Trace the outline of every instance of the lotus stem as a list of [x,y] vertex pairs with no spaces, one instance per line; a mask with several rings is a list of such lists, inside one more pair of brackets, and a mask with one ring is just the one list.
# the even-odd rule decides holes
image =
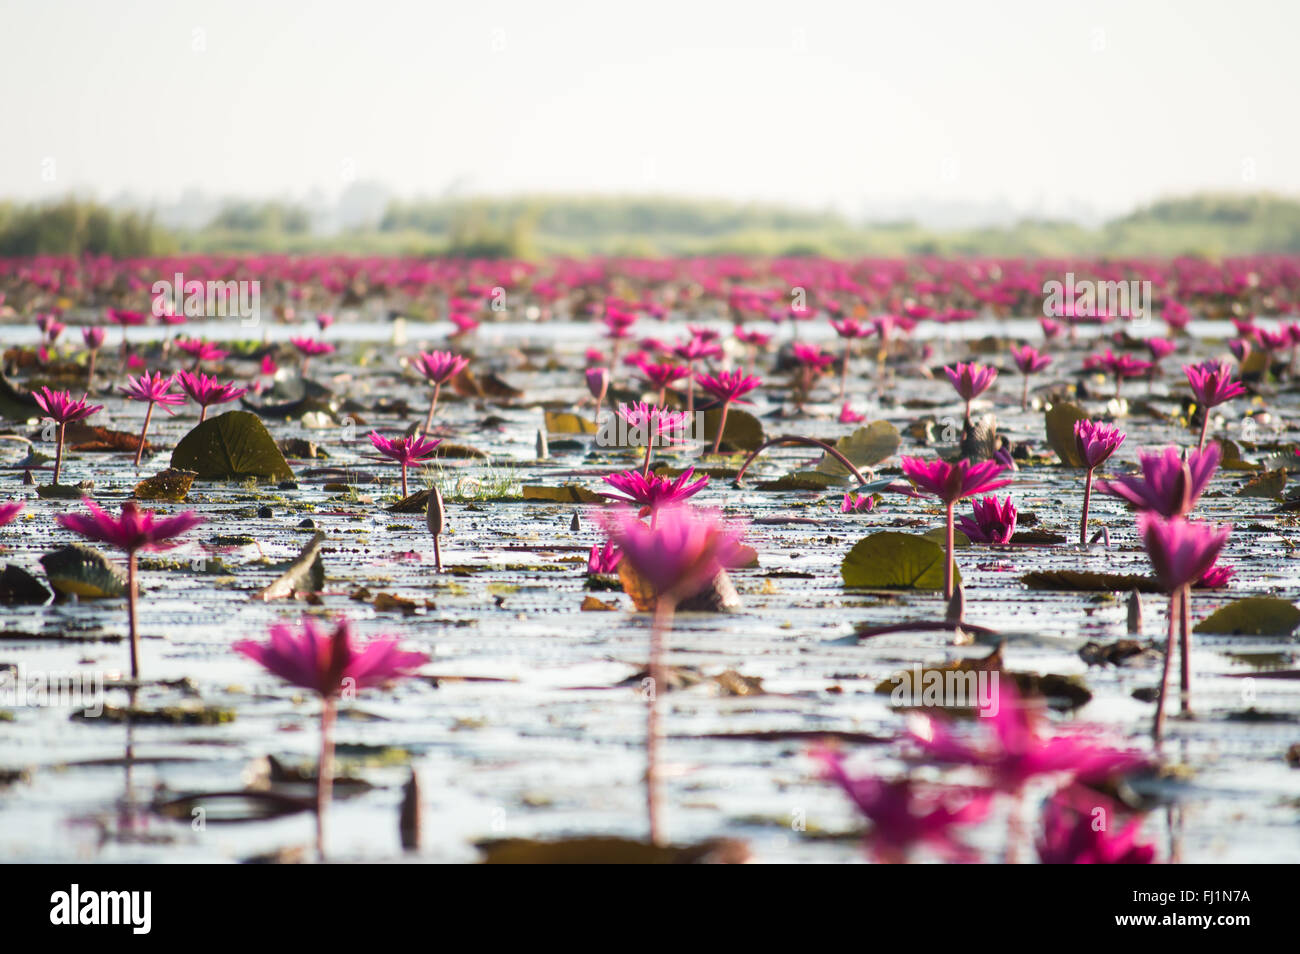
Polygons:
[[141,433],[140,440],[135,457],[134,466],[138,468],[140,465],[145,446],[146,440],[147,432],[151,419],[154,403],[151,401],[148,405],[144,422]]
[[53,483],[56,487],[59,483],[65,438],[66,422],[59,423],[58,437],[56,447],[56,458],[53,477]]
[[666,596],[660,596],[657,600],[652,624],[648,672],[650,681],[647,716],[646,751],[646,802],[650,844],[662,845],[662,830],[660,814],[660,795],[659,758],[660,736],[659,693],[666,685],[662,677],[662,645],[665,632],[671,628],[674,606],[673,600]]
[[1153,730],[1153,739],[1158,745],[1162,738],[1164,723],[1167,691],[1172,659],[1175,649],[1175,635],[1181,604],[1180,594],[1176,591],[1169,595],[1167,635],[1166,647]]
[[137,623],[138,571],[138,560],[136,551],[130,551],[128,555],[128,624],[130,644],[130,656],[132,680],[138,683],[140,677],[139,654],[139,637]]
[[333,734],[336,712],[336,703],[332,697],[325,697],[322,702],[321,723],[321,745],[318,768],[316,812],[316,842],[318,861],[325,862],[326,816],[332,793],[333,759],[334,753]]
[[1086,473],[1084,498],[1080,526],[1080,547],[1087,547],[1087,542],[1086,534],[1087,528],[1087,523],[1094,472],[1094,468],[1089,468]]
[[1190,631],[1190,585],[1184,585],[1181,589],[1180,614],[1180,691],[1180,708],[1183,715],[1191,715],[1190,695],[1191,691],[1191,673],[1190,652],[1191,648]]
[[955,501],[949,501],[946,506],[946,549],[944,595],[946,600],[952,600],[953,594],[955,534],[954,529],[954,517]]
[[430,433],[434,416],[438,402],[441,384],[440,382],[435,382],[433,394],[425,422],[423,431],[426,435]]
[[843,464],[860,484],[865,484],[867,480],[856,466],[836,448],[820,440],[796,435],[783,435],[768,439],[752,452],[742,465],[735,478],[737,483],[742,479],[748,467],[759,454],[768,447],[787,444],[795,444],[818,447]]
[[1198,451],[1203,451],[1206,439],[1210,414],[1211,409],[1207,406],[1204,410],[1203,419],[1198,446]]
[[730,401],[723,403],[718,429],[710,454],[715,455],[720,452],[720,443],[725,431]]

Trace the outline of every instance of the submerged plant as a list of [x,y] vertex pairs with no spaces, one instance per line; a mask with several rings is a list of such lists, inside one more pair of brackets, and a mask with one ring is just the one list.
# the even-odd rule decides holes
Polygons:
[[234,643],[232,648],[292,685],[314,692],[321,700],[321,743],[317,774],[316,827],[317,854],[322,861],[325,857],[325,819],[332,792],[334,747],[333,732],[338,699],[351,697],[357,691],[411,675],[430,658],[425,653],[400,650],[397,637],[379,636],[359,645],[354,644],[350,624],[346,618],[339,618],[332,633],[320,628],[309,618],[303,618],[300,633],[283,624],[272,625],[267,644],[245,639]]
[[138,552],[168,550],[180,544],[174,540],[205,520],[192,510],[160,518],[152,511],[140,511],[134,501],[128,500],[122,504],[120,516],[115,518],[90,500],[85,499],[88,514],[73,513],[56,515],[56,519],[62,526],[91,541],[107,544],[125,552],[128,558],[128,574],[127,591],[131,670],[133,680],[139,680],[139,641],[137,625],[138,565]]
[[53,484],[58,486],[61,469],[67,424],[90,416],[103,409],[103,406],[89,404],[84,394],[82,399],[74,399],[69,391],[53,391],[48,387],[43,386],[32,394],[34,400],[58,426],[56,442],[56,456],[53,477]]

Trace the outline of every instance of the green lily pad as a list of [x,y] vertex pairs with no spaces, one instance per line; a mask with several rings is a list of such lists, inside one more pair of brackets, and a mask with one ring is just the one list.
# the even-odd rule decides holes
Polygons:
[[[859,468],[873,466],[882,462],[895,454],[901,443],[901,436],[897,428],[888,421],[878,420],[860,428],[835,443],[835,448]],[[816,469],[823,474],[846,476],[849,472],[840,461],[824,453]]]
[[1200,633],[1228,635],[1288,635],[1300,625],[1300,610],[1288,600],[1272,597],[1250,597],[1233,602],[1221,608],[1195,626],[1194,631]]
[[[722,438],[721,449],[752,451],[758,448],[766,439],[761,421],[748,412],[733,407],[728,410],[725,428]],[[711,445],[717,435],[721,416],[721,409],[717,408],[704,412],[703,427],[705,440]]]
[[61,596],[76,596],[80,599],[122,598],[126,595],[127,582],[125,572],[95,549],[79,544],[70,544],[43,555],[40,559],[52,588]]
[[590,435],[597,433],[597,427],[594,421],[590,418],[567,412],[545,411],[545,418],[546,431],[551,434],[575,434]]
[[194,471],[199,479],[233,479],[251,477],[273,480],[289,480],[295,477],[280,450],[259,417],[251,412],[235,410],[201,422],[180,440],[173,452],[171,468]]
[[1106,573],[1063,569],[1035,571],[1024,575],[1021,580],[1029,589],[1095,592],[1125,591],[1159,592],[1159,587],[1153,578],[1141,575]]
[[[873,534],[861,540],[851,549],[841,565],[841,574],[845,585],[852,587],[914,589],[942,589],[944,582],[944,570],[946,555],[943,547],[922,536],[891,531],[884,531]],[[961,582],[960,573],[954,565],[954,584]]]
[[194,471],[184,471],[171,468],[142,481],[134,487],[133,495],[136,500],[157,500],[175,503],[184,502],[195,477]]
[[1066,401],[1054,405],[1045,413],[1046,440],[1065,467],[1086,468],[1086,462],[1079,453],[1074,433],[1074,426],[1080,420],[1088,419],[1087,413],[1077,405]]

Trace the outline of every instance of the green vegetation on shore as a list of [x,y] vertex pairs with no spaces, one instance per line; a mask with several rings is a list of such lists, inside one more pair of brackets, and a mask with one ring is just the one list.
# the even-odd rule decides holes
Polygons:
[[1069,222],[1023,220],[1011,226],[941,231],[910,223],[856,223],[837,213],[720,201],[654,197],[547,196],[391,202],[373,227],[324,233],[312,229],[309,211],[283,202],[239,202],[228,204],[204,228],[171,232],[159,226],[149,212],[119,209],[71,197],[35,206],[0,201],[0,256],[105,253],[114,257],[155,255],[171,252],[390,254],[394,255],[534,258],[569,255],[822,255],[840,257],[926,255],[1055,256],[1221,256],[1266,253],[1300,253],[1300,200],[1271,194],[1204,195],[1162,200],[1093,229]]

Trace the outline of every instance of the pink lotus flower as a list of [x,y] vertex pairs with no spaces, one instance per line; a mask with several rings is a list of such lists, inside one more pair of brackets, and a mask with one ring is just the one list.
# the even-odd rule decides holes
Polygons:
[[128,615],[132,679],[139,680],[139,642],[136,621],[138,555],[139,551],[156,551],[170,549],[179,544],[175,539],[205,521],[191,510],[160,518],[152,511],[140,511],[133,500],[122,503],[120,518],[115,518],[86,498],[87,514],[75,513],[57,514],[55,518],[60,525],[89,540],[109,545],[125,552],[128,557]]
[[1181,697],[1183,712],[1190,711],[1191,674],[1190,659],[1190,605],[1189,588],[1204,577],[1214,566],[1229,534],[1229,528],[1189,522],[1181,517],[1162,518],[1153,512],[1139,514],[1138,528],[1159,585],[1169,595],[1168,628],[1165,656],[1153,732],[1157,742],[1162,735],[1170,669],[1174,652],[1176,629],[1181,631]]
[[860,513],[874,511],[876,502],[873,494],[860,494],[849,492],[844,494],[840,507],[840,513]]
[[1133,819],[1113,834],[1105,824],[1098,830],[1093,816],[1075,811],[1056,799],[1050,799],[1043,814],[1043,831],[1036,845],[1039,858],[1043,864],[1152,864],[1156,853],[1153,845],[1137,843],[1141,827],[1141,819]]
[[183,370],[177,373],[175,381],[185,393],[201,408],[200,423],[205,420],[208,407],[215,404],[229,403],[238,399],[247,393],[247,389],[236,387],[233,383],[221,384],[216,377],[211,377],[201,372],[194,373]]
[[1140,511],[1152,511],[1166,517],[1188,515],[1215,472],[1219,462],[1220,452],[1217,444],[1203,451],[1192,451],[1183,461],[1176,448],[1170,447],[1160,454],[1139,454],[1142,476],[1125,476],[1097,483],[1101,492],[1124,499]]
[[641,515],[650,515],[653,527],[659,509],[682,503],[705,488],[710,480],[706,474],[693,483],[689,482],[694,473],[694,467],[687,469],[674,480],[660,477],[654,474],[645,475],[634,469],[618,474],[606,475],[603,479],[620,493],[603,495],[615,500],[637,504],[642,508]]
[[1139,532],[1152,563],[1157,581],[1165,593],[1171,593],[1198,580],[1213,566],[1229,535],[1229,528],[1191,522],[1179,517],[1164,518],[1153,512],[1139,514]]
[[1045,339],[1049,341],[1059,336],[1064,329],[1061,323],[1045,317],[1039,319],[1040,326],[1043,332]]
[[721,412],[714,443],[710,453],[718,454],[724,431],[731,402],[752,403],[743,396],[762,384],[759,378],[748,376],[738,370],[733,372],[720,372],[715,375],[698,375],[697,379],[700,385],[717,400],[722,402]]
[[467,334],[475,330],[479,327],[479,322],[472,316],[466,313],[455,311],[451,311],[448,316],[448,320],[452,323],[456,330],[452,336],[459,337]]
[[1074,428],[1076,447],[1086,466],[1085,489],[1080,526],[1080,546],[1087,546],[1087,522],[1095,468],[1109,459],[1126,438],[1126,434],[1113,425],[1096,422],[1085,418],[1076,422]]
[[1083,363],[1084,370],[1101,370],[1114,377],[1116,384],[1116,396],[1118,399],[1123,381],[1127,379],[1145,377],[1154,370],[1155,364],[1136,358],[1129,354],[1116,355],[1108,348],[1102,355],[1087,357]]
[[620,508],[602,515],[607,532],[633,569],[653,587],[658,596],[673,605],[694,595],[711,583],[721,570],[736,566],[741,557],[739,528],[726,523],[715,513],[682,506],[661,508],[653,526],[647,526],[629,510]]
[[1012,346],[1011,351],[1014,360],[1023,377],[1022,400],[1022,410],[1027,409],[1027,400],[1030,375],[1046,368],[1054,360],[1049,356],[1042,353],[1030,345],[1027,344],[1021,347]]
[[302,359],[300,367],[300,375],[306,377],[309,364],[311,358],[332,353],[336,350],[334,344],[306,337],[293,337],[289,341],[299,353]]
[[6,502],[0,503],[0,528],[12,522],[23,509],[25,505],[23,501],[15,501],[11,500]]
[[190,339],[178,338],[175,343],[178,348],[194,358],[193,370],[198,371],[204,361],[219,361],[227,357],[227,352],[202,339]]
[[409,676],[429,659],[425,653],[400,650],[396,637],[377,637],[361,645],[354,645],[349,621],[341,617],[332,633],[319,629],[311,619],[303,618],[301,636],[283,624],[272,625],[268,644],[243,639],[232,645],[234,649],[290,683],[318,694],[322,699],[320,756],[317,775],[317,852],[322,861],[325,856],[325,819],[332,792],[334,748],[332,734],[336,711],[336,700],[344,694]]
[[889,781],[873,776],[851,777],[845,768],[841,754],[827,749],[817,749],[810,754],[823,764],[826,778],[839,786],[873,826],[866,836],[866,844],[874,860],[880,863],[904,863],[913,849],[922,846],[935,850],[950,863],[974,861],[974,851],[954,838],[952,829],[980,821],[986,816],[991,804],[991,793],[977,790],[954,788],[923,788],[907,779]]
[[655,363],[644,361],[638,364],[638,368],[650,386],[658,392],[658,404],[664,403],[666,389],[677,381],[686,377],[690,372],[689,366],[669,363]]
[[336,318],[331,314],[322,312],[317,314],[316,321],[319,329],[322,334],[336,323]]
[[1239,382],[1232,380],[1231,368],[1225,363],[1211,361],[1196,365],[1185,365],[1183,369],[1196,399],[1203,409],[1204,417],[1199,440],[1198,449],[1204,448],[1209,420],[1210,409],[1245,394],[1247,390]]
[[842,406],[838,416],[839,423],[846,424],[853,424],[862,422],[866,419],[866,415],[853,410],[847,401]]
[[975,766],[988,773],[993,787],[1012,794],[1038,776],[1063,774],[1083,783],[1099,782],[1147,764],[1140,753],[1119,751],[1082,737],[1072,736],[1042,737],[1039,715],[1022,701],[1009,676],[1001,673],[992,702],[976,721],[980,730],[987,724],[991,731],[982,733],[983,741],[972,742],[959,739],[944,721],[928,716],[918,716],[910,729],[911,736],[927,756],[940,762]]
[[995,496],[987,496],[980,499],[971,501],[974,517],[958,517],[958,527],[973,542],[993,544],[1009,544],[1016,530],[1017,510],[1010,495],[1003,502],[999,502]]
[[433,458],[435,450],[442,441],[438,439],[428,439],[416,433],[402,438],[385,438],[373,430],[370,435],[370,440],[383,456],[397,462],[401,468],[401,492],[404,500],[408,495],[407,469],[412,464],[422,464]]
[[1005,467],[995,460],[976,463],[963,459],[954,464],[938,459],[928,464],[919,458],[903,457],[899,459],[903,473],[919,490],[938,496],[946,508],[946,549],[944,594],[946,599],[951,599],[954,591],[954,510],[956,502],[962,498],[994,490],[1011,483],[1009,479],[997,479]]
[[138,379],[128,379],[128,386],[119,389],[124,396],[131,400],[147,403],[147,409],[134,462],[135,467],[139,467],[146,442],[147,432],[155,404],[162,405],[169,415],[169,407],[184,403],[184,395],[170,390],[175,382],[173,377],[164,377],[161,372],[151,373],[147,372]]
[[420,352],[414,360],[414,367],[434,388],[429,409],[423,429],[425,435],[430,432],[440,393],[441,387],[456,377],[469,366],[469,359],[454,352]]
[[62,462],[66,428],[68,423],[86,418],[103,409],[102,405],[92,405],[88,403],[84,394],[82,399],[74,399],[69,391],[52,391],[47,385],[31,393],[35,401],[58,426],[58,432],[56,448],[56,458],[53,476],[53,484],[58,485]]
[[867,337],[874,333],[874,328],[861,322],[855,318],[849,317],[838,321],[832,319],[831,324],[838,336],[845,340],[841,364],[840,398],[843,402],[847,392],[847,381],[849,366],[852,359],[853,344],[854,340]]
[[1223,565],[1216,564],[1206,571],[1194,585],[1195,588],[1204,589],[1218,589],[1227,587],[1235,575],[1236,571],[1234,567]]
[[1152,361],[1157,364],[1166,357],[1174,352],[1177,348],[1176,343],[1169,339],[1154,337],[1145,339],[1145,344],[1152,358]]
[[621,552],[613,545],[612,541],[607,541],[603,548],[599,545],[593,545],[589,553],[587,571],[589,575],[602,575],[616,573],[622,558]]
[[687,414],[642,402],[629,406],[621,403],[616,413],[626,426],[628,439],[636,443],[645,442],[646,452],[642,470],[643,475],[649,475],[653,446],[683,442],[690,419]]
[[320,628],[309,618],[303,618],[301,635],[282,623],[271,626],[269,643],[246,640],[237,641],[232,648],[293,685],[315,693],[323,699],[337,698],[347,689],[369,688],[409,675],[429,660],[423,652],[402,651],[396,637],[377,637],[360,646],[354,645],[350,622],[340,617],[332,634]]
[[99,350],[105,342],[106,336],[106,332],[104,328],[100,326],[87,326],[82,329],[83,342],[88,350],[92,352]]
[[989,388],[997,379],[997,369],[976,363],[959,363],[954,366],[943,368],[954,388],[965,403],[965,417],[970,418],[970,402]]

